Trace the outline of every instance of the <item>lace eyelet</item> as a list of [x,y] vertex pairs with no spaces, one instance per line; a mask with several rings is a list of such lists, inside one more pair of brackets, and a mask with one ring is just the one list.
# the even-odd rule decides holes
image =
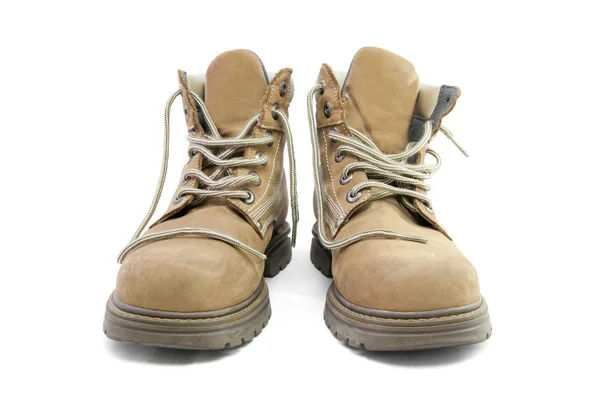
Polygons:
[[321,95],[323,95],[326,87],[325,81],[323,79],[319,81],[319,84],[323,85],[322,86],[322,87],[319,91]]
[[341,185],[345,185],[349,183],[353,178],[353,174],[351,173],[346,177],[343,176],[345,175],[340,176],[340,180],[339,181]]
[[250,176],[254,176],[256,177],[252,182],[253,185],[256,186],[260,186],[262,181],[258,173],[252,171],[247,174]]
[[173,201],[173,204],[176,205],[180,203],[184,198],[183,196],[177,195]]
[[268,158],[263,152],[257,151],[255,154],[255,158],[258,159],[263,159],[263,161],[262,165],[265,166],[266,166],[268,162]]
[[[264,135],[264,137],[273,138],[273,135],[271,131],[266,131]],[[269,143],[271,144],[267,144],[268,147],[272,147],[273,146],[273,142]]]
[[362,192],[359,191],[355,196],[352,196],[352,190],[348,192],[346,198],[349,203],[353,203],[359,200],[362,195]]
[[422,202],[423,207],[426,209],[429,214],[433,215],[435,214],[434,210],[432,206],[428,206],[428,205]]
[[280,108],[278,104],[275,103],[271,108],[271,112],[273,119],[278,120],[279,116],[275,111],[279,109]]
[[255,201],[255,197],[252,191],[248,190],[247,189],[248,197],[249,198],[242,199],[242,202],[248,205],[253,203]]
[[[329,132],[330,134],[332,133],[339,134],[339,131],[334,127],[332,128],[331,128]],[[337,143],[337,140],[333,139],[330,135],[330,141],[333,143]]]
[[346,156],[345,153],[341,152],[337,151],[339,152],[336,152],[335,159],[336,162],[339,163],[344,160]]
[[189,158],[188,163],[191,162],[195,155],[199,153],[198,152],[194,150],[189,150],[188,152]]
[[330,118],[332,114],[332,107],[331,103],[327,102],[325,102],[324,105],[324,114],[326,118]]
[[182,180],[182,185],[186,185],[190,180],[191,178],[187,175],[185,175]]
[[283,81],[280,86],[279,89],[279,93],[282,98],[287,92],[288,86],[288,85],[286,81]]

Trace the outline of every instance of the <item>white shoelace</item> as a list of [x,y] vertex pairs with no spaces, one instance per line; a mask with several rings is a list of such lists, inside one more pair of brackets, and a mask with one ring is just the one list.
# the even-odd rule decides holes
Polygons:
[[[255,172],[242,176],[234,176],[231,169],[263,165],[267,162],[267,157],[258,151],[256,159],[246,159],[242,157],[229,158],[242,148],[272,144],[274,140],[271,136],[262,138],[246,138],[259,120],[259,115],[252,118],[237,137],[229,139],[222,138],[204,103],[196,93],[189,93],[201,109],[209,131],[202,137],[198,137],[193,134],[188,135],[190,157],[201,152],[205,161],[204,167],[216,166],[210,176],[198,169],[188,169],[184,171],[184,180],[197,177],[200,187],[196,188],[183,187],[177,192],[176,201],[186,196],[194,196],[194,200],[189,204],[196,205],[211,197],[240,198],[250,203],[254,201],[254,194],[249,190],[234,190],[234,188],[251,182],[260,185],[260,177]],[[168,99],[164,113],[164,140],[161,173],[155,194],[149,210],[127,246],[120,253],[118,257],[119,264],[132,251],[145,244],[176,237],[205,237],[223,241],[265,260],[265,255],[231,236],[214,230],[202,228],[183,228],[169,230],[140,237],[155,212],[161,197],[168,169],[170,134],[170,115],[173,102],[182,93],[179,89]],[[295,245],[298,218],[297,191],[295,157],[291,132],[287,115],[277,107],[272,107],[272,113],[274,118],[280,122],[287,141],[290,172],[290,192],[293,224],[292,233],[292,245]]]
[[[390,196],[398,196],[406,207],[413,211],[418,211],[408,199],[418,199],[425,207],[432,209],[431,201],[424,195],[414,190],[418,188],[427,190],[431,187],[423,182],[441,167],[441,158],[436,152],[429,148],[425,151],[436,159],[436,164],[411,164],[408,159],[417,154],[428,144],[432,134],[432,120],[425,121],[423,135],[419,141],[409,143],[404,151],[398,154],[386,154],[380,151],[372,140],[357,130],[349,127],[351,136],[340,135],[335,128],[330,129],[329,135],[330,139],[341,143],[336,154],[336,161],[340,161],[348,154],[355,156],[359,161],[347,164],[342,171],[339,183],[348,184],[353,179],[352,171],[359,170],[365,171],[369,180],[354,185],[348,192],[347,201],[353,203],[361,197],[362,190],[372,188],[379,189],[372,199],[375,200]],[[324,247],[330,249],[339,249],[361,240],[375,238],[399,239],[423,243],[428,242],[426,237],[398,233],[384,230],[368,230],[338,241],[328,240],[325,228],[323,190],[320,176],[321,166],[319,140],[313,100],[316,93],[325,89],[324,84],[320,83],[310,90],[307,97],[307,106],[313,153],[313,169],[317,202],[317,229],[320,240]],[[444,127],[440,127],[440,131],[449,138],[464,155],[469,155],[454,139],[452,133]]]

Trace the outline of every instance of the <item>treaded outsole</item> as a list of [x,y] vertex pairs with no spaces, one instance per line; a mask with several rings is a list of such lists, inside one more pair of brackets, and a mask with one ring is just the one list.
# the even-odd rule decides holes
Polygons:
[[440,318],[424,318],[419,322],[396,319],[380,319],[367,315],[360,315],[345,309],[331,300],[333,284],[329,291],[324,313],[325,324],[336,339],[351,347],[372,351],[411,351],[453,347],[474,344],[488,340],[492,333],[492,328],[485,301],[480,310],[471,317],[464,319],[459,315]]
[[321,272],[321,274],[328,278],[333,278],[332,271],[332,259],[331,252],[323,247],[316,238],[313,238],[311,243],[310,258],[312,263],[315,268]]
[[274,277],[287,267],[291,261],[292,255],[292,249],[290,237],[286,237],[273,245],[273,249],[267,249],[267,259],[265,262],[263,276],[270,278]]
[[271,314],[271,310],[266,282],[262,281],[256,298],[242,308],[216,317],[208,314],[201,316],[195,313],[193,318],[182,317],[179,313],[177,317],[152,316],[133,313],[119,308],[111,296],[107,303],[104,324],[104,332],[109,338],[120,341],[170,348],[205,350],[215,350],[240,346],[250,341],[259,334],[269,321]]
[[[149,342],[141,343],[136,341],[130,340],[124,340],[114,339],[125,343],[136,344],[140,344],[157,347],[178,349],[191,350],[222,350],[234,348],[239,347],[251,342],[262,333],[263,329],[267,326],[271,316],[270,313],[266,321],[263,322],[261,328],[257,330],[254,330],[252,335],[244,336],[239,339],[239,341],[235,340],[233,341],[227,342],[221,347],[200,347],[196,346],[176,345],[171,345],[163,343],[157,342]],[[104,331],[105,335],[109,336],[105,327]]]

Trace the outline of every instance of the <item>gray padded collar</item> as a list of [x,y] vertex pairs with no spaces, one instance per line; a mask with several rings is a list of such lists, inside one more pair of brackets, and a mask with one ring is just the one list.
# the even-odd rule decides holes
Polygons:
[[[440,88],[436,105],[430,117],[426,118],[415,114],[412,121],[409,131],[409,142],[418,142],[423,135],[425,122],[429,120],[432,121],[433,129],[433,133],[437,132],[444,116],[448,114],[452,109],[461,93],[459,87],[443,85]],[[414,163],[417,159],[417,154],[408,161]]]

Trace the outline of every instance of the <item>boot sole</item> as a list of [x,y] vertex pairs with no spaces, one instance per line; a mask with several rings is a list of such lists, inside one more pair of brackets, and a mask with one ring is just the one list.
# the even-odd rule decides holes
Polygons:
[[[371,309],[356,305],[343,298],[333,282],[328,291],[324,314],[325,323],[333,335],[339,340],[349,346],[360,349],[376,351],[405,351],[441,348],[474,344],[487,340],[493,333],[487,305],[483,298],[472,304],[461,307],[421,312],[400,312]],[[331,252],[321,246],[318,240],[314,237],[311,248],[311,261],[322,274],[331,278]]]
[[[249,342],[260,333],[270,320],[271,310],[267,286],[264,278],[255,293],[242,303],[227,309],[205,312],[184,313],[149,310],[131,306],[121,302],[114,293],[108,298],[103,326],[105,335],[114,340],[160,347],[201,350],[214,350],[237,347]],[[274,277],[289,264],[291,257],[291,242],[289,238],[289,227],[288,223],[277,229],[266,251],[268,259],[265,263],[264,277]]]

